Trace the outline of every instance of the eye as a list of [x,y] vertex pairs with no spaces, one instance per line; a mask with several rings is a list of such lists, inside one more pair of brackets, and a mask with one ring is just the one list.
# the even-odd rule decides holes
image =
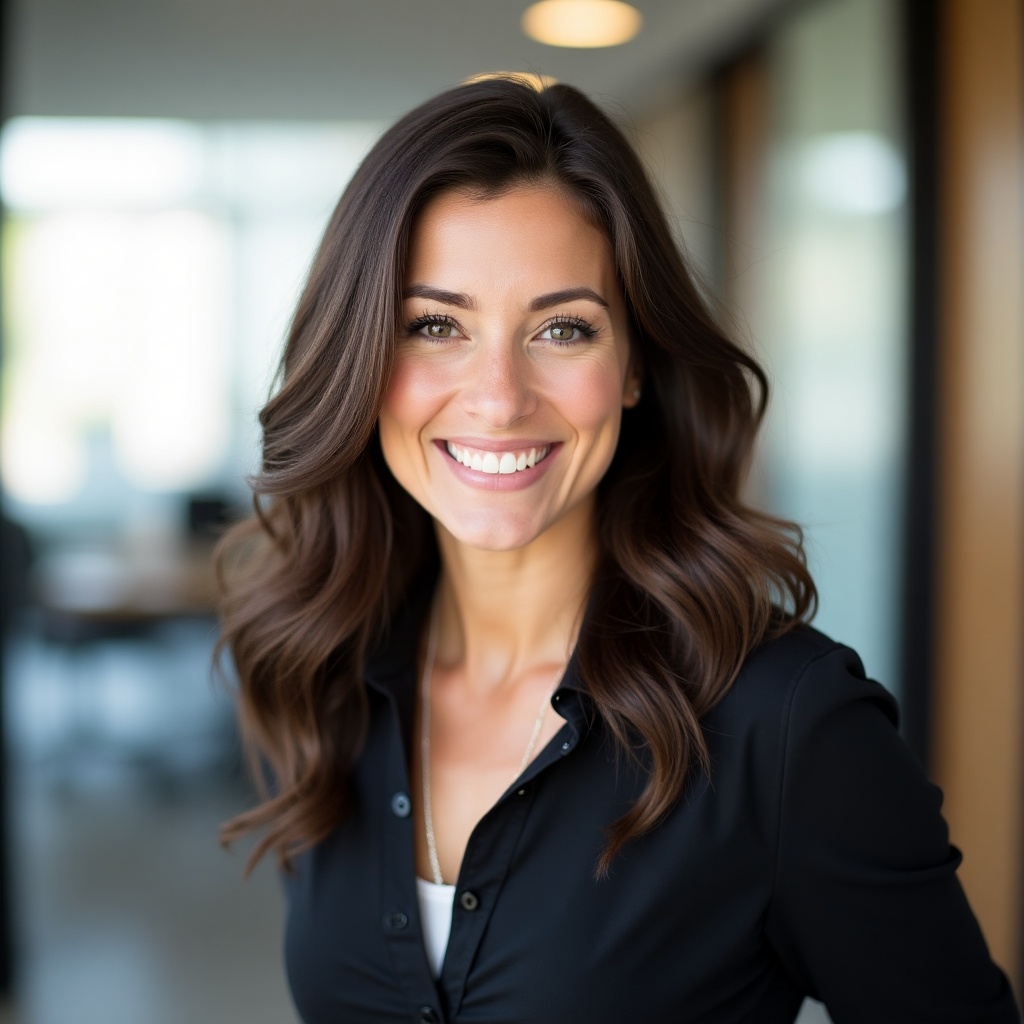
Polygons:
[[450,316],[442,314],[428,314],[417,318],[408,324],[406,330],[410,337],[416,335],[430,339],[445,340],[457,336],[459,329],[457,322]]
[[563,323],[554,325],[549,328],[546,333],[549,334],[552,340],[561,341],[570,341],[575,340],[578,333],[578,328],[572,325]]
[[561,345],[571,345],[593,337],[597,332],[596,328],[581,318],[573,316],[567,317],[562,316],[550,320],[544,328],[539,336],[543,340],[549,340]]

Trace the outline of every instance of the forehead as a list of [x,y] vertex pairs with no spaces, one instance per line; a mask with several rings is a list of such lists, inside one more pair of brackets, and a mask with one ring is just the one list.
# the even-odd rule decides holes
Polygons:
[[440,194],[426,205],[413,224],[405,283],[443,284],[464,292],[474,281],[486,287],[500,282],[505,287],[537,288],[546,292],[581,285],[617,290],[615,269],[611,245],[605,233],[563,192],[551,186],[524,186],[487,198],[454,191]]

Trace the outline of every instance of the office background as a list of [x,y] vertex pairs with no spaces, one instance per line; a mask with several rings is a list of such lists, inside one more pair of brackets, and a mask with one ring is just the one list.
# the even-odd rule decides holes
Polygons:
[[256,460],[255,414],[268,392],[291,306],[327,214],[361,156],[390,121],[426,97],[480,72],[541,72],[584,88],[628,129],[654,173],[678,234],[721,317],[770,369],[774,397],[750,486],[753,500],[803,523],[822,600],[817,625],[859,649],[870,672],[901,698],[905,736],[944,792],[953,841],[966,853],[961,876],[997,960],[1020,983],[1024,857],[1024,422],[1024,318],[1019,287],[1024,277],[1024,14],[1016,0],[637,0],[645,26],[630,43],[588,51],[545,46],[525,38],[514,0],[293,0],[6,0],[2,51],[0,469],[4,523],[4,781],[0,969],[8,994],[0,1021],[36,1024],[293,1021],[279,960],[281,895],[269,864],[243,885],[240,858],[218,850],[216,824],[247,802],[228,695],[211,683],[210,544],[222,522],[246,508],[244,477]]

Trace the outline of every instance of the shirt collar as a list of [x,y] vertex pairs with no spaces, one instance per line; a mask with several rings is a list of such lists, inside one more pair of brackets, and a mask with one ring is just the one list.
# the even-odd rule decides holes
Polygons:
[[[437,568],[433,565],[414,580],[392,618],[381,640],[367,662],[364,674],[367,685],[396,703],[405,730],[411,728],[417,678],[416,661],[419,640],[436,584]],[[590,701],[583,683],[579,678],[577,653],[574,649],[556,693],[558,712],[579,730],[592,715],[588,715]]]

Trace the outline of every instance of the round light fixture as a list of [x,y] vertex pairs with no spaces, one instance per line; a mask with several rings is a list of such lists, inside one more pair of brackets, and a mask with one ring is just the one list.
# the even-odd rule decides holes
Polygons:
[[583,48],[604,47],[622,44],[634,38],[642,27],[642,16],[636,8],[619,0],[541,0],[528,8],[523,15],[521,25],[526,35],[542,43],[554,46]]

